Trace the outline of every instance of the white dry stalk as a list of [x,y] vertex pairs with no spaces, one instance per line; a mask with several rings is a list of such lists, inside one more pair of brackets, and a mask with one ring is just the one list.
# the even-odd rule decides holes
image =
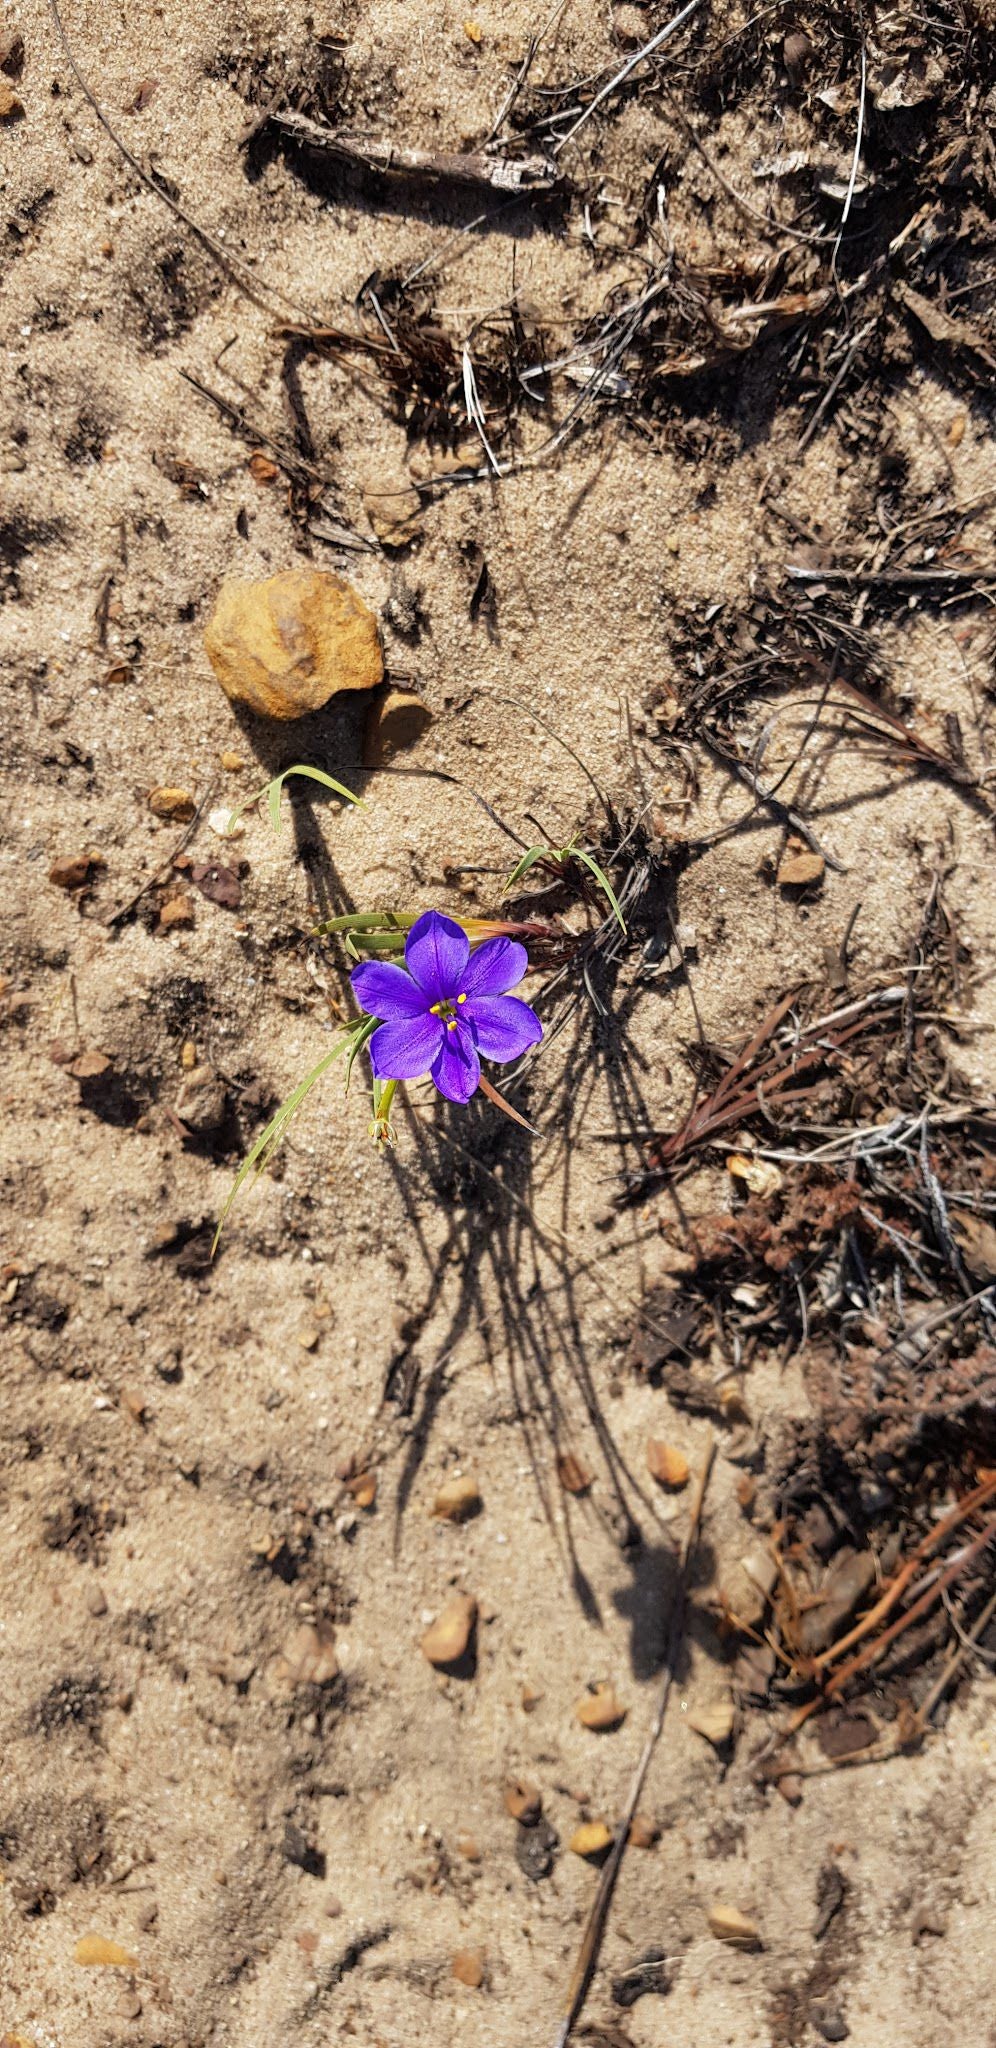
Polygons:
[[478,434],[488,461],[495,475],[500,478],[505,472],[496,457],[488,439],[485,418],[478,393],[472,360],[466,345],[462,352],[463,381],[465,404],[469,422]]
[[617,73],[601,89],[569,130],[555,145],[552,153],[555,157],[576,134],[595,111],[631,74],[643,62],[660,48],[698,8],[701,0],[687,0],[687,4],[643,46],[630,57]]

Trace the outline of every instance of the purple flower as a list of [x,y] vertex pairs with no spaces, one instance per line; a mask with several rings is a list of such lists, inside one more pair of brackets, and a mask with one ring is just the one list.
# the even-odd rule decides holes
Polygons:
[[471,956],[468,935],[454,920],[430,910],[411,927],[405,946],[405,966],[375,961],[362,963],[350,975],[354,993],[366,1014],[383,1020],[368,1042],[373,1070],[378,1079],[410,1080],[429,1073],[439,1091],[451,1101],[466,1102],[479,1086],[481,1056],[501,1062],[512,1061],[543,1036],[540,1021],[527,1003],[506,993],[521,981],[529,964],[524,946],[505,937],[490,938]]

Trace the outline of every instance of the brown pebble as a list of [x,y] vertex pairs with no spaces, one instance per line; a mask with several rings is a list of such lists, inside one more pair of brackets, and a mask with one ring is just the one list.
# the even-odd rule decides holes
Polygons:
[[573,1495],[583,1495],[592,1484],[592,1474],[574,1453],[568,1452],[558,1456],[556,1463],[558,1477],[564,1490]]
[[445,1480],[436,1495],[431,1512],[437,1518],[459,1523],[469,1519],[480,1511],[482,1503],[477,1480],[470,1474]]
[[640,48],[649,38],[648,22],[640,7],[630,4],[622,4],[613,8],[611,18],[612,30],[617,41],[625,48]]
[[585,1859],[596,1860],[603,1857],[612,1844],[613,1838],[612,1831],[604,1821],[597,1820],[582,1823],[574,1832],[570,1839],[569,1848],[575,1854]]
[[94,1584],[88,1589],[86,1600],[87,1610],[92,1617],[98,1618],[106,1614],[108,1610],[108,1603],[102,1587],[98,1584]]
[[595,1732],[607,1732],[620,1726],[626,1715],[627,1709],[621,1704],[611,1683],[601,1682],[587,1693],[576,1704],[574,1710],[575,1717],[582,1726]]
[[653,1438],[648,1441],[646,1455],[647,1467],[652,1477],[665,1488],[675,1491],[683,1489],[688,1483],[690,1472],[688,1460],[678,1449],[662,1440]]
[[243,769],[245,764],[241,755],[234,751],[225,749],[221,754],[220,761],[222,769],[229,773],[238,773]]
[[160,819],[181,823],[190,822],[196,813],[196,804],[192,795],[184,789],[171,786],[162,786],[151,790],[148,799],[148,808]]
[[76,856],[58,858],[52,864],[48,873],[48,880],[52,885],[68,891],[82,887],[87,881],[94,862],[91,855],[83,854]]
[[648,1850],[653,1848],[659,1840],[661,1831],[659,1826],[651,1817],[639,1812],[634,1815],[630,1826],[628,1839],[631,1846],[638,1849]]
[[522,1685],[520,1697],[521,1708],[526,1714],[532,1714],[540,1703],[543,1695],[527,1682]]
[[367,489],[363,491],[363,503],[372,528],[378,539],[387,547],[402,547],[420,531],[423,506],[419,492],[411,484],[403,483],[391,489]]
[[355,1503],[360,1509],[368,1511],[374,1507],[377,1495],[377,1478],[375,1473],[370,1471],[362,1471],[346,1482],[348,1491]]
[[159,912],[159,928],[166,930],[192,927],[196,921],[193,900],[185,894],[179,893],[167,898],[162,905]]
[[759,1931],[755,1924],[734,1907],[716,1903],[709,1909],[708,1918],[709,1928],[716,1938],[731,1946],[747,1951],[756,1951],[762,1946]]
[[467,1833],[461,1833],[456,1838],[456,1847],[459,1854],[464,1860],[473,1863],[481,1862],[481,1850],[475,1837]]
[[435,1666],[442,1668],[459,1663],[471,1647],[478,1615],[478,1603],[473,1596],[458,1593],[445,1607],[421,1638],[421,1649],[428,1661]]
[[506,1781],[503,1791],[503,1799],[506,1810],[511,1818],[523,1825],[534,1826],[542,1814],[543,1803],[541,1789],[530,1781],[517,1777],[511,1777]]
[[334,1631],[330,1623],[323,1620],[315,1624],[303,1623],[291,1632],[278,1656],[268,1668],[268,1674],[277,1691],[292,1692],[300,1687],[329,1685],[337,1675],[339,1667],[335,1649]]
[[825,865],[823,857],[808,848],[804,842],[794,837],[790,837],[778,866],[777,880],[780,887],[800,887],[819,882],[824,875]]
[[139,2018],[142,2012],[142,2001],[136,1990],[122,1990],[116,2002],[116,2011],[123,2018],[133,2020]]
[[467,1988],[478,1989],[483,1985],[485,1976],[484,1960],[481,1951],[473,1949],[464,1949],[456,1952],[452,1960],[452,1976]]

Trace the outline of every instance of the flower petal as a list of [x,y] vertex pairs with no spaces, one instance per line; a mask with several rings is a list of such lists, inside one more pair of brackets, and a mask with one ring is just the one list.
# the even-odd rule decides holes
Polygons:
[[429,1006],[424,992],[406,971],[398,965],[379,961],[366,961],[356,967],[351,974],[351,984],[358,1003],[366,1014],[388,1022],[400,1021],[425,1014]]
[[523,979],[528,967],[528,957],[524,946],[502,935],[488,940],[474,952],[462,976],[461,990],[469,996],[498,996],[513,988]]
[[440,1093],[452,1101],[464,1103],[472,1096],[478,1086],[480,1078],[480,1063],[470,1032],[462,1022],[456,1028],[444,1030],[444,1041],[431,1068],[431,1077]]
[[463,988],[462,977],[469,955],[469,941],[465,932],[456,922],[435,911],[428,911],[410,929],[405,949],[406,967],[432,1003],[454,996]]
[[539,1042],[543,1035],[542,1026],[534,1011],[523,1001],[512,995],[470,997],[463,1011],[478,1051],[486,1058],[505,1063],[517,1058],[531,1045]]
[[369,1050],[374,1073],[380,1079],[415,1079],[429,1072],[441,1048],[441,1040],[446,1034],[441,1020],[425,1012],[421,1017],[382,1024],[369,1040]]

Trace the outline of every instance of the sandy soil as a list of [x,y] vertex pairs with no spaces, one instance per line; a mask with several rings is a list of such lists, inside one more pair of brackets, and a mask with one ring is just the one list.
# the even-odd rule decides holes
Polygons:
[[[279,442],[294,438],[274,333],[279,310],[347,325],[362,284],[447,251],[435,303],[458,336],[515,293],[566,334],[632,276],[623,202],[681,137],[662,99],[635,96],[610,125],[594,253],[578,214],[521,208],[472,233],[475,199],[317,188],[279,151],[250,171],[239,140],[262,104],[340,38],[353,120],[410,145],[459,148],[486,136],[537,20],[525,4],[227,5],[174,0],[152,11],[89,1],[65,16],[73,53],[120,134],[261,290],[251,301],[123,160],[84,99],[43,5],[21,8],[23,117],[2,123],[5,367],[0,394],[4,823],[4,1336],[0,1636],[0,2029],[35,2048],[356,2043],[552,2043],[596,1874],[566,1846],[581,1819],[618,1813],[652,1712],[687,1497],[655,1493],[644,1470],[648,1434],[702,1457],[713,1431],[627,1367],[634,1301],[676,1269],[670,1198],[620,1212],[618,1118],[669,1129],[691,1098],[695,1019],[687,979],[646,977],[628,954],[612,992],[626,1035],[583,1009],[521,1095],[543,1137],[522,1139],[482,1103],[456,1114],[414,1092],[392,1155],[370,1149],[364,1090],[313,1097],[275,1172],[239,1205],[211,1268],[203,1247],[258,1118],[327,1048],[345,999],[336,961],[307,937],[316,903],[494,909],[510,849],[465,787],[361,772],[356,705],[272,734],[237,721],[208,668],[201,634],[224,575],[262,576],[303,559],[284,480],[256,481],[245,440],[179,373],[190,372]],[[765,355],[682,435],[606,417],[541,467],[429,497],[418,537],[400,556],[310,543],[315,566],[342,569],[380,617],[389,672],[416,680],[434,721],[407,764],[449,771],[532,837],[529,812],[561,843],[593,808],[567,741],[619,806],[638,800],[626,712],[656,815],[704,831],[742,815],[746,792],[708,759],[690,812],[679,759],[660,750],[659,703],[693,678],[683,624],[720,604],[741,612],[784,568],[793,537],[769,501],[839,537],[875,494],[875,459],[832,420],[796,455],[807,412],[779,398],[779,361]],[[596,2042],[781,2048],[850,2036],[865,2048],[950,2048],[992,2029],[992,1677],[977,1676],[918,1757],[807,1778],[798,1808],[757,1788],[748,1766],[768,1722],[745,1711],[726,1762],[687,1723],[726,1687],[730,1652],[707,1611],[755,1539],[737,1499],[746,1460],[764,1493],[765,1447],[807,1403],[802,1364],[759,1355],[743,1387],[749,1423],[720,1426],[685,1656],[642,1806],[662,1831],[656,1848],[629,1852],[586,2016]],[[679,876],[676,912],[695,937],[690,980],[705,1034],[734,1046],[783,989],[820,978],[857,902],[851,983],[902,969],[938,859],[975,969],[972,1027],[951,1051],[967,1086],[988,1093],[995,1076],[991,821],[954,789],[893,761],[819,745],[806,793],[832,859],[819,892],[794,898],[770,880],[784,836],[766,811]],[[193,928],[164,932],[153,882],[179,835],[147,807],[156,784],[232,804],[297,757],[363,783],[364,810],[302,805],[279,837],[250,815],[238,912],[197,897]],[[363,492],[397,489],[433,464],[364,365],[305,359],[299,392],[338,516],[370,538]],[[938,745],[955,711],[968,747],[985,750],[986,612],[923,606],[883,627],[882,644],[919,731]],[[968,503],[992,486],[985,411],[917,357],[892,374],[889,423],[911,490]],[[744,224],[693,159],[670,191],[672,233],[703,264],[730,258]],[[538,81],[607,73],[625,55],[608,9],[575,0],[538,59]],[[727,170],[797,145],[806,114],[781,96],[712,118]],[[481,1603],[475,1675],[442,1678],[419,1653],[420,1634],[456,1588]],[[501,1792],[511,1775],[536,1781],[561,1844],[550,1876],[529,1876]],[[329,1686],[289,1686],[278,1659],[297,1626],[331,1626],[341,1675]],[[191,1142],[175,1115],[192,1061],[210,1064],[228,1092],[222,1134]],[[652,1946],[671,1958],[673,1990],[620,2009],[610,1984]],[[629,1710],[619,1730],[596,1737],[572,1718],[585,1686],[607,1678]],[[476,1473],[484,1511],[460,1527],[430,1517],[443,1476]],[[756,1919],[763,1946],[740,1954],[708,1931],[716,1901]],[[100,859],[82,896],[49,885],[52,862],[91,850]],[[87,1933],[121,1944],[130,1965],[84,1968],[73,1955]],[[720,1162],[685,1186],[691,1210],[729,1200]],[[843,1905],[817,1936],[821,1872],[844,1876]],[[558,1484],[556,1459],[571,1450],[594,1481],[580,1498]],[[417,637],[399,630],[399,574],[420,594]],[[375,1506],[357,1508],[341,1472],[375,1471]],[[777,729],[767,771],[789,761],[803,715]],[[98,1087],[69,1066],[94,1049],[114,1062]],[[452,1974],[464,1950],[484,1959],[478,1988]],[[471,616],[483,559],[495,601]],[[188,850],[223,857],[203,820]]]

